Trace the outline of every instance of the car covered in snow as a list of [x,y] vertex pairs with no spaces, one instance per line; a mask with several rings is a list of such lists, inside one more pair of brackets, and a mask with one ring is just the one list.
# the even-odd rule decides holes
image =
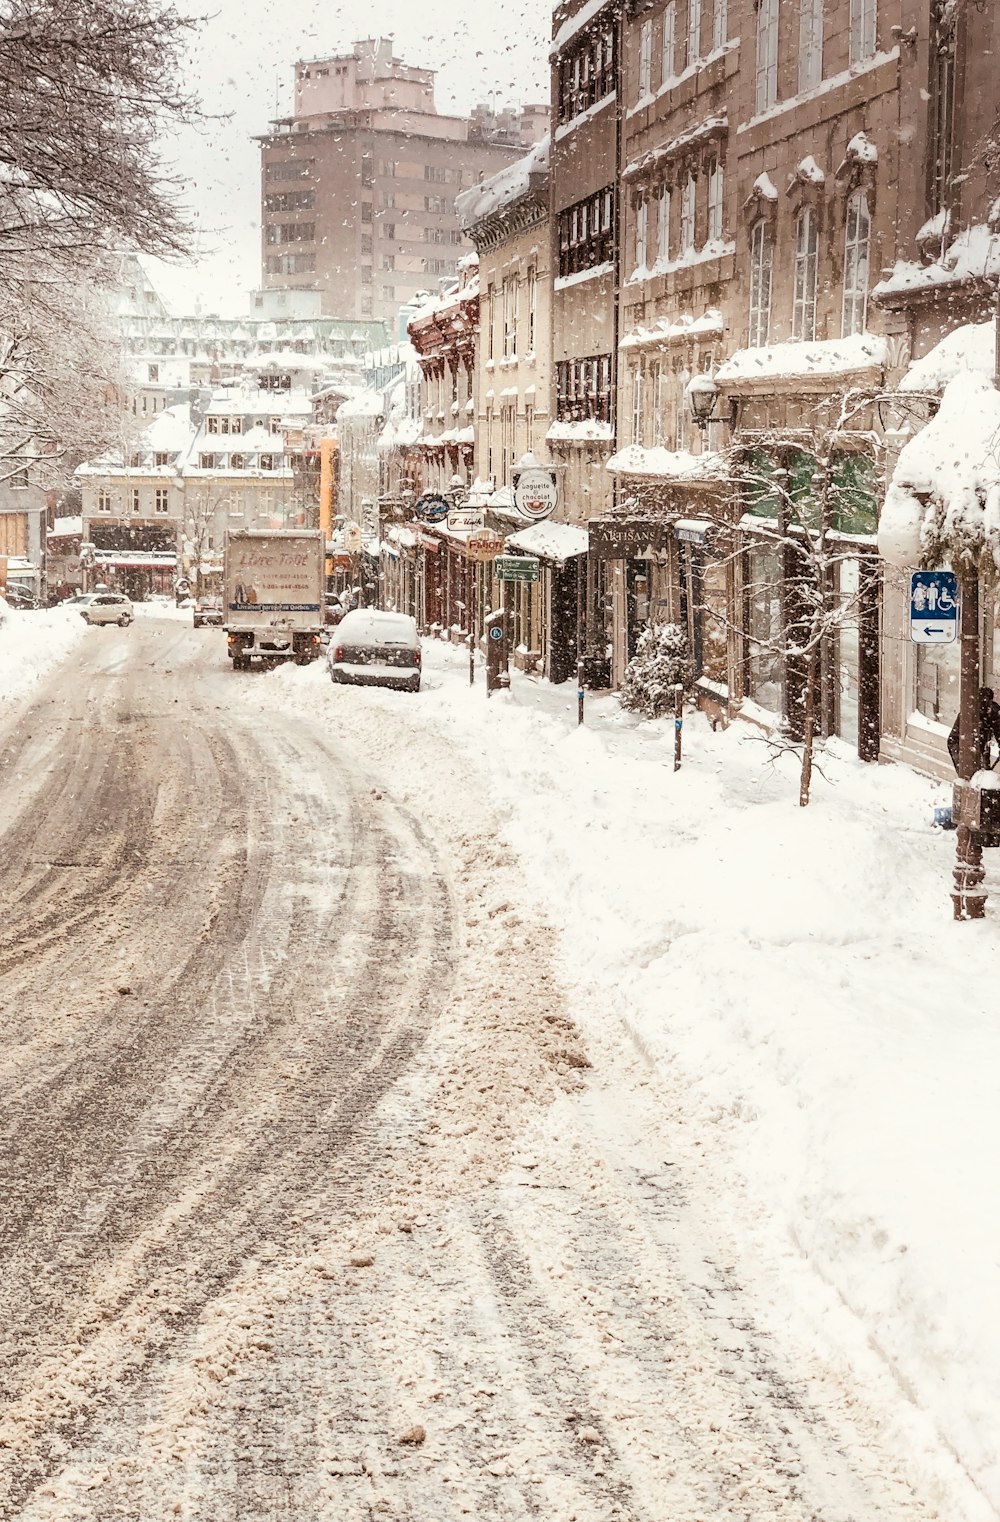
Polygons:
[[365,608],[348,611],[332,633],[328,653],[328,667],[334,683],[387,686],[414,692],[419,691],[421,678],[421,647],[415,619],[402,614]]

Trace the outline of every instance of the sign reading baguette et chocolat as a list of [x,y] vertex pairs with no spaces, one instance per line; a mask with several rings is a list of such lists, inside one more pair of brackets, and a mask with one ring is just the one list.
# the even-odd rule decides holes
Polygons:
[[592,519],[588,524],[590,553],[605,559],[643,558],[645,550],[659,551],[666,550],[674,538],[673,523],[661,519]]

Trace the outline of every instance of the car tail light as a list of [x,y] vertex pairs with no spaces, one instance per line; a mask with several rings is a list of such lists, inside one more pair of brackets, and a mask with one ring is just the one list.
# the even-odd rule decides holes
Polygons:
[[413,663],[416,667],[420,667],[422,662],[422,651],[418,648],[414,653],[414,659]]
[[339,663],[343,661],[344,655],[344,647],[339,646],[334,649],[334,661]]

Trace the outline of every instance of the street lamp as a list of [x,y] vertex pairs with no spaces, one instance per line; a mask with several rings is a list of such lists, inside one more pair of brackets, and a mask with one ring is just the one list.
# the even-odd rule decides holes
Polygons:
[[729,415],[724,417],[713,415],[713,409],[721,394],[720,389],[710,372],[703,372],[692,377],[685,389],[685,394],[691,415],[697,426],[704,432],[711,422],[726,421],[732,428],[735,424],[735,400],[731,401]]

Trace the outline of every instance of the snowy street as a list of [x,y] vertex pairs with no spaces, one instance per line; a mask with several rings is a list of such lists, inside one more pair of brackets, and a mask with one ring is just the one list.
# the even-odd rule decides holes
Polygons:
[[[231,674],[219,632],[142,616],[131,629],[89,629],[39,688],[8,691],[3,730],[5,788],[0,1278],[5,1406],[0,1423],[0,1515],[23,1522],[134,1519],[532,1518],[582,1522],[853,1522],[996,1517],[996,1199],[995,1036],[973,994],[996,961],[995,919],[972,929],[949,924],[944,880],[951,842],[925,828],[934,789],[911,773],[838,762],[806,815],[793,808],[794,777],[766,766],[760,744],[688,720],[686,768],[672,776],[667,727],[624,723],[611,699],[595,700],[578,735],[574,692],[519,682],[508,700],[469,692],[462,653],[433,646],[419,696],[331,686],[323,667]],[[968,950],[969,995],[937,1038],[928,935]],[[782,836],[789,870],[756,880],[751,856],[764,831]],[[920,979],[929,1002],[916,1014],[905,999]],[[884,906],[878,951],[869,919],[876,896]],[[961,1047],[961,1086],[946,1062]]]

